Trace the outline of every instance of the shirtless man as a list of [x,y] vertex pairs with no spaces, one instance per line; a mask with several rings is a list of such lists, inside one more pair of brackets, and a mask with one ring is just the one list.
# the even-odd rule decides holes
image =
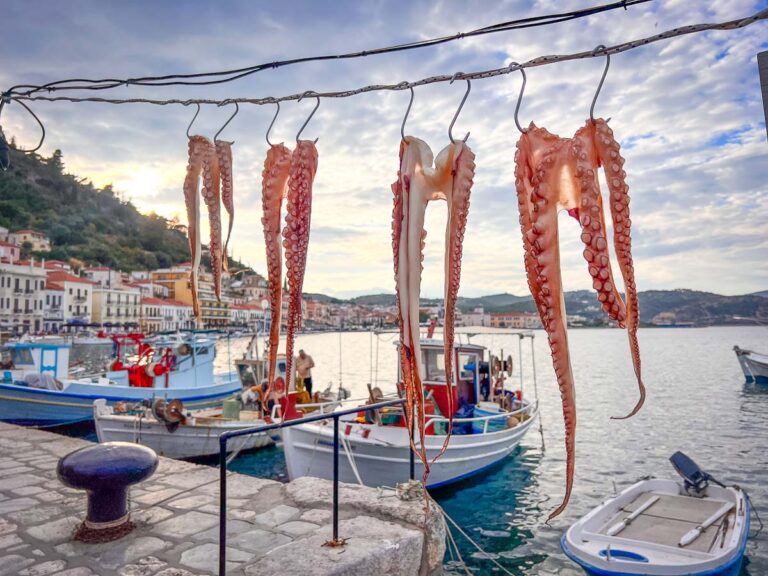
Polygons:
[[299,352],[299,356],[297,362],[297,368],[298,376],[303,379],[304,387],[312,398],[312,383],[311,370],[315,365],[311,356],[305,353],[305,352],[302,348]]

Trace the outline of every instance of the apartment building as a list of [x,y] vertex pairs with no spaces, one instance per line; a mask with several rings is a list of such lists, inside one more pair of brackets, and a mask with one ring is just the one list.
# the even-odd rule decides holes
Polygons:
[[503,312],[501,313],[491,313],[490,318],[490,326],[494,328],[534,329],[542,327],[540,319],[538,315],[534,313],[516,312]]
[[[90,324],[93,316],[94,282],[60,269],[47,270],[47,277],[46,290],[50,289],[53,293],[56,289],[62,290],[57,294],[62,297],[59,303],[62,314],[62,323],[67,324]],[[52,307],[53,295],[51,292],[51,299],[47,305],[51,314],[56,310]],[[44,294],[42,289],[39,293]]]
[[139,326],[141,302],[141,293],[138,288],[128,287],[111,287],[95,286],[93,294],[93,321],[108,327],[122,327],[131,328]]
[[243,304],[232,304],[229,309],[230,311],[230,326],[241,328],[251,331],[255,331],[264,328],[265,311],[262,309],[260,304],[252,303],[245,303]]
[[39,266],[35,266],[34,261],[27,264],[20,264],[0,263],[0,330],[20,333],[41,331],[43,328],[45,276],[45,270]]
[[139,328],[146,333],[165,331],[176,331],[195,327],[192,312],[192,306],[176,301],[144,296],[141,300]]

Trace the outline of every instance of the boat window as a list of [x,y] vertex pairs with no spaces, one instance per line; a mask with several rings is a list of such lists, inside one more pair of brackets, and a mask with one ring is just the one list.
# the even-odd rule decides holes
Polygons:
[[430,381],[443,382],[446,380],[445,373],[445,362],[444,353],[442,350],[432,349],[423,349],[425,372],[425,380]]
[[197,355],[207,355],[208,353],[208,347],[199,347],[197,351]]
[[477,368],[477,355],[473,353],[459,353],[459,379],[474,381]]
[[34,363],[30,348],[13,348],[12,351],[12,361],[15,366],[26,365],[33,365]]

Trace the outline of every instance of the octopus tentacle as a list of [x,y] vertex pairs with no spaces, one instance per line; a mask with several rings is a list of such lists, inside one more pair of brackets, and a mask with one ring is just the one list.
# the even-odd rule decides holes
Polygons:
[[571,145],[571,153],[575,167],[574,181],[579,191],[580,202],[575,212],[582,227],[581,241],[585,244],[584,257],[588,264],[588,270],[593,279],[593,286],[604,311],[623,328],[626,320],[626,309],[613,277],[608,246],[602,197],[599,189],[597,154],[594,148],[594,126],[589,123],[576,133]]
[[614,247],[624,283],[626,299],[625,318],[634,370],[638,382],[639,394],[638,402],[628,415],[622,418],[628,418],[637,413],[644,403],[646,394],[645,387],[642,380],[640,354],[637,333],[639,322],[639,312],[637,290],[635,282],[633,260],[631,252],[631,225],[629,205],[629,188],[626,182],[626,172],[622,169],[625,161],[621,155],[619,143],[615,140],[612,130],[604,119],[598,119],[593,122],[595,133],[594,138],[597,155],[600,163],[605,171],[609,189],[609,194],[614,237]]
[[191,264],[190,281],[193,304],[193,311],[195,318],[199,320],[201,312],[199,298],[199,270],[201,258],[200,215],[199,178],[202,172],[203,158],[207,140],[201,136],[191,136],[188,142],[188,164],[183,187],[188,225],[187,233],[191,257]]
[[536,277],[536,283],[540,288],[539,296],[545,311],[541,321],[547,333],[557,381],[561,396],[565,427],[566,463],[566,488],[562,503],[549,515],[548,520],[560,514],[566,507],[571,495],[575,465],[575,440],[576,424],[575,391],[568,344],[566,314],[560,267],[558,216],[559,208],[563,207],[559,184],[567,150],[566,141],[560,141],[560,146],[549,147],[534,175],[531,201],[533,205],[532,222],[529,236]]
[[453,391],[454,333],[455,311],[460,283],[463,242],[466,226],[475,167],[475,155],[464,142],[452,144],[453,165],[452,170],[453,177],[451,191],[446,197],[448,208],[448,217],[446,225],[445,254],[444,329],[443,333],[446,381],[448,401],[448,433],[439,454],[433,459],[433,463],[445,451],[452,431],[454,407],[453,402]]
[[265,240],[269,298],[271,307],[270,320],[268,371],[268,388],[264,396],[265,402],[269,398],[275,378],[281,321],[282,297],[282,260],[281,237],[281,216],[282,204],[285,197],[291,159],[291,151],[281,144],[271,146],[267,153],[262,176],[262,205],[263,213],[262,222]]
[[228,271],[228,247],[233,227],[234,210],[233,197],[233,168],[231,143],[226,141],[216,140],[215,147],[221,175],[221,197],[223,205],[228,215],[228,226],[226,238],[224,242],[222,267],[224,271]]
[[286,393],[293,374],[294,331],[300,327],[302,292],[310,232],[312,193],[312,186],[318,163],[318,153],[313,141],[303,140],[298,142],[292,156],[288,184],[286,224],[283,233],[289,297],[286,337]]
[[221,202],[220,189],[220,171],[214,144],[206,140],[203,156],[203,187],[201,192],[208,210],[208,216],[210,233],[209,248],[215,295],[219,302],[221,298],[222,262],[221,227],[220,206]]

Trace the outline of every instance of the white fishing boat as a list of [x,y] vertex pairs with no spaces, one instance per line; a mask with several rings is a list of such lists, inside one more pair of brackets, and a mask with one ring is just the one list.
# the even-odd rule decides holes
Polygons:
[[738,346],[734,346],[734,350],[743,372],[747,383],[753,383],[768,384],[768,355],[754,352],[750,350],[742,349]]
[[[93,413],[96,431],[99,442],[123,441],[145,445],[161,455],[173,458],[189,458],[219,454],[219,435],[224,432],[259,426],[264,424],[260,411],[234,410],[227,414],[229,406],[202,410],[186,413],[182,403],[176,400],[166,402],[160,399],[148,406],[120,403],[110,407],[103,398],[93,402]],[[273,444],[273,439],[267,432],[240,437],[228,444],[228,452],[239,452],[261,448]]]
[[[71,343],[8,343],[4,351],[9,358],[0,371],[0,420],[23,425],[45,426],[67,424],[91,420],[93,416],[92,404],[95,399],[104,398],[109,402],[135,402],[159,397],[181,399],[191,410],[217,406],[227,397],[242,388],[236,371],[214,374],[215,340],[188,334],[182,342],[156,340],[150,345],[138,334],[129,334],[120,337],[112,336],[116,349],[114,359],[105,373],[73,379],[69,372],[69,354]],[[129,340],[137,354],[127,353]]]
[[[504,372],[493,370],[493,365],[502,363],[485,357],[487,349],[467,342],[456,344],[453,359],[455,363],[453,392],[455,411],[453,421],[453,432],[444,454],[430,468],[427,487],[435,488],[478,474],[503,460],[513,452],[538,415],[538,403],[503,387],[497,388],[499,404],[484,401],[486,391],[490,392],[490,377],[503,381]],[[359,400],[349,400],[332,406],[330,410],[360,405],[359,414],[340,418],[340,437],[339,480],[373,486],[392,486],[409,478],[410,464],[409,436],[401,409],[384,409],[378,413],[370,413]],[[332,479],[334,440],[332,420],[283,427],[282,436],[289,477],[311,476]],[[445,380],[444,350],[442,340],[422,340],[423,365],[426,373],[422,375],[425,389],[429,392],[425,400],[427,415],[425,447],[429,459],[433,459],[442,449],[447,430],[448,390]],[[416,458],[415,477],[422,478],[423,464]],[[369,401],[375,402],[386,398],[374,390]],[[479,404],[482,415],[475,415],[474,410]],[[505,364],[511,374],[511,357]],[[285,414],[291,418],[290,402]],[[402,373],[398,383],[402,387]],[[522,336],[533,338],[531,333]]]
[[679,452],[670,459],[684,480],[649,479],[638,482],[602,504],[571,526],[562,538],[561,545],[565,553],[589,574],[604,576],[612,575],[705,576],[735,576],[739,573],[749,531],[750,509],[747,494],[737,486],[709,485],[714,480],[685,455]]

